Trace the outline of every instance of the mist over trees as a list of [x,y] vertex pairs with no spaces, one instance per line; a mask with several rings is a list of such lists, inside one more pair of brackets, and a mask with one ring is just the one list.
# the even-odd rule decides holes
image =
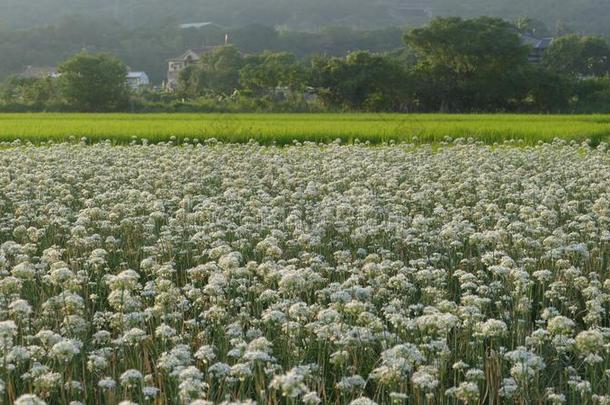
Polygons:
[[402,47],[401,37],[404,29],[394,27],[369,31],[359,31],[344,27],[329,27],[314,32],[292,31],[280,31],[270,27],[256,24],[226,29],[214,26],[197,29],[181,29],[174,20],[154,25],[130,28],[115,21],[78,17],[65,17],[56,25],[26,29],[0,29],[0,80],[8,75],[22,72],[26,66],[53,66],[85,48],[89,52],[108,52],[118,57],[133,69],[146,71],[156,84],[165,79],[168,59],[179,55],[187,49],[201,47],[205,45],[219,45],[224,43],[227,33],[231,44],[248,53],[259,53],[266,50],[290,52],[301,58],[314,54],[325,54],[340,57],[350,51],[363,50],[378,52],[394,50]]
[[60,18],[68,14],[76,14],[101,18],[113,18],[128,26],[154,24],[170,19],[182,22],[199,21],[211,21],[226,26],[241,26],[251,24],[260,24],[272,26],[284,26],[307,29],[330,25],[355,26],[365,28],[381,27],[403,24],[405,19],[390,12],[393,6],[401,4],[402,0],[309,0],[305,1],[291,0],[174,0],[170,1],[149,0],[4,0],[6,10],[0,10],[0,22],[15,27],[29,27],[56,22]]
[[[163,21],[174,20],[179,22],[212,21],[223,26],[234,27],[252,24],[261,24],[274,27],[281,26],[298,30],[307,30],[330,26],[349,26],[364,29],[375,29],[388,26],[419,25],[426,20],[419,12],[409,13],[396,12],[398,6],[420,2],[401,0],[309,0],[305,1],[289,0],[172,0],[4,0],[0,6],[0,24],[12,28],[28,28],[44,25],[55,24],[67,15],[78,15],[106,19],[112,18],[131,28],[144,25],[157,25]],[[581,33],[610,35],[610,25],[606,24],[610,16],[610,8],[605,0],[421,0],[422,4],[431,11],[433,16],[451,16],[474,17],[483,15],[500,17],[511,21],[524,16],[540,20],[553,30],[569,29]]]
[[[112,53],[134,69],[146,71],[154,83],[159,83],[166,77],[167,59],[177,56],[189,48],[223,44],[227,33],[231,44],[248,53],[259,53],[265,51],[290,52],[300,59],[318,54],[330,56],[344,56],[353,51],[385,52],[397,50],[403,46],[401,39],[405,28],[424,26],[434,16],[497,16],[514,23],[518,30],[538,36],[560,36],[571,33],[610,37],[610,7],[606,1],[594,0],[458,0],[230,0],[176,0],[172,2],[157,0],[4,0],[0,4],[0,80],[23,71],[28,66],[54,66],[81,50]],[[180,23],[211,22],[215,24],[199,29],[180,29]],[[404,9],[405,3],[415,9]]]
[[[259,53],[264,51],[289,52],[300,58],[312,55],[345,56],[351,51],[388,52],[402,47],[401,38],[405,28],[413,28],[429,23],[431,16],[498,16],[515,23],[519,30],[539,36],[560,36],[571,33],[610,36],[610,6],[603,0],[510,0],[294,0],[176,0],[172,2],[157,0],[5,0],[0,3],[0,79],[23,71],[26,66],[53,66],[82,50],[113,53],[133,69],[146,70],[153,82],[159,83],[164,79],[167,59],[177,56],[188,48],[223,44],[227,33],[231,43],[244,52]],[[202,29],[180,29],[180,23],[205,22],[215,23]]]

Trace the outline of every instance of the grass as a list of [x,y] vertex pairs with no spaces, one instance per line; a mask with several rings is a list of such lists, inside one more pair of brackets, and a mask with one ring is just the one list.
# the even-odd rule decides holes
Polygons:
[[49,114],[0,114],[0,142],[9,142],[17,139],[39,143],[51,140],[56,142],[85,137],[94,142],[108,139],[117,144],[128,143],[135,137],[144,138],[154,143],[169,140],[172,136],[179,140],[186,138],[204,140],[208,138],[215,138],[224,142],[246,142],[253,138],[261,143],[289,144],[295,140],[300,141],[330,142],[340,138],[343,142],[368,141],[375,144],[389,141],[427,143],[441,142],[445,137],[470,137],[489,143],[511,140],[522,140],[528,144],[560,138],[579,141],[590,139],[594,145],[610,139],[610,115],[587,115],[569,116],[547,115],[466,115],[420,114],[407,115],[393,114]]

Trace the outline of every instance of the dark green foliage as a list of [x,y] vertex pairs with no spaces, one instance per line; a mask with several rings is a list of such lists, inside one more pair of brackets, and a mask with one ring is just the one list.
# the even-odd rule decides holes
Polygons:
[[610,80],[607,76],[603,78],[591,78],[577,82],[575,86],[575,102],[574,111],[578,113],[610,113]]
[[51,26],[22,30],[0,29],[0,79],[12,74],[21,73],[26,66],[54,66],[71,55],[83,49],[93,52],[105,51],[114,54],[135,70],[146,70],[154,83],[161,83],[166,77],[168,59],[179,55],[189,48],[224,44],[226,33],[230,42],[246,53],[251,54],[268,50],[276,52],[290,52],[301,58],[320,53],[336,56],[345,56],[349,51],[362,50],[380,52],[399,49],[401,45],[402,28],[392,28],[375,31],[362,31],[346,28],[329,28],[314,32],[278,31],[265,26],[251,24],[241,28],[224,28],[214,25],[198,29],[180,29],[176,20],[165,20],[154,24],[130,28],[114,20],[92,19],[81,17],[64,19]]
[[129,101],[129,92],[126,80],[127,71],[126,67],[119,59],[107,54],[92,54],[81,52],[62,63],[59,68],[61,90],[66,101],[76,110],[87,112],[108,112],[125,110]]
[[26,106],[30,109],[37,111],[43,111],[53,105],[57,105],[61,103],[61,93],[58,81],[50,77],[37,79],[33,78],[20,78],[15,76],[7,79],[0,87],[0,100],[2,103],[15,104]]
[[[248,105],[255,111],[265,110],[270,105],[275,105],[279,102],[290,102],[297,110],[302,102],[306,81],[306,75],[304,65],[291,53],[275,53],[267,51],[257,55],[244,56],[237,48],[231,45],[226,45],[204,55],[199,63],[190,66],[181,73],[179,84],[179,95],[192,99],[204,97],[216,97],[219,102],[227,103],[224,99],[229,98],[244,106]],[[243,103],[244,99],[252,99],[252,103]]]
[[405,36],[405,43],[421,57],[415,70],[420,88],[418,92],[431,109],[450,112],[459,111],[493,111],[510,109],[510,101],[519,98],[514,85],[522,80],[521,72],[527,64],[528,48],[523,45],[513,26],[502,20],[486,17],[469,20],[454,18],[437,18],[425,27],[411,30]]
[[240,70],[244,64],[244,59],[241,53],[235,46],[229,45],[217,48],[210,52],[203,55],[199,63],[191,66],[181,73],[179,84],[181,94],[187,96],[196,97],[202,95],[230,95],[240,88],[239,78]]
[[375,55],[364,52],[353,52],[344,59],[336,58],[327,59],[318,57],[313,63],[311,84],[318,89],[318,94],[324,103],[331,108],[340,109],[366,111],[404,111],[409,101],[408,92],[408,76],[404,68],[393,60],[379,55]]
[[240,79],[241,85],[250,94],[256,96],[261,96],[268,95],[278,89],[286,89],[292,92],[302,91],[305,86],[305,73],[304,68],[294,55],[289,53],[273,53],[268,51],[259,55],[251,56],[246,59],[245,65],[240,72]]
[[553,71],[563,74],[588,77],[593,76],[599,77],[607,75],[610,71],[610,46],[606,40],[598,37],[582,36],[572,34],[555,39],[544,55],[544,63],[547,68]]
[[526,90],[525,98],[521,102],[518,111],[524,111],[540,113],[544,113],[573,112],[570,103],[573,94],[574,80],[569,77],[548,71],[538,66],[529,66],[526,70],[521,82]]

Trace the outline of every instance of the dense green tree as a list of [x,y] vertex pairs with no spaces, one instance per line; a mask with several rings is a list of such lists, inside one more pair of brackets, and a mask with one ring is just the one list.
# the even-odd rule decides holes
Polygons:
[[57,110],[62,110],[64,105],[58,80],[52,77],[36,78],[24,78],[17,76],[12,76],[0,84],[0,104],[12,106],[9,110],[14,107],[18,110],[38,111]]
[[427,26],[408,31],[404,38],[407,45],[419,55],[419,62],[417,68],[418,75],[426,79],[425,93],[434,92],[421,97],[430,101],[429,108],[445,111],[495,110],[505,110],[508,100],[514,98],[512,82],[516,79],[512,73],[518,71],[527,64],[528,48],[523,45],[513,25],[499,19],[484,17],[468,20],[453,18],[436,18]]
[[566,113],[570,111],[570,103],[574,93],[574,80],[568,76],[549,71],[541,66],[531,65],[526,68],[526,74],[522,76],[520,83],[526,93],[524,98],[520,100],[516,110],[520,111],[542,113]]
[[409,101],[408,94],[408,75],[404,68],[393,60],[382,56],[360,51],[349,54],[346,58],[316,58],[313,62],[311,82],[316,89],[323,102],[330,107],[353,110],[372,111],[404,111]]
[[522,43],[511,24],[500,19],[484,17],[468,20],[454,17],[450,18],[438,18],[434,20],[427,26],[410,30],[405,36],[405,42],[413,49],[419,53],[426,63],[432,66],[443,66],[457,74],[473,75],[482,71],[496,71],[521,65],[526,61],[528,50]]
[[610,78],[606,77],[599,78],[590,78],[577,81],[574,85],[575,88],[573,112],[580,113],[610,113]]
[[305,86],[305,73],[303,67],[293,54],[287,53],[280,53],[264,52],[263,54],[248,57],[245,62],[245,66],[240,70],[240,80],[241,86],[251,94],[255,96],[261,96],[273,94],[279,89],[284,89],[289,90],[293,94],[297,92],[302,91]]
[[609,42],[602,38],[572,34],[555,39],[544,55],[543,62],[546,67],[558,73],[576,76],[606,76],[610,71],[610,47]]
[[180,92],[187,96],[194,97],[205,95],[218,95],[227,96],[232,94],[241,88],[240,83],[240,71],[244,64],[244,58],[239,49],[232,45],[228,45],[219,47],[210,52],[204,54],[198,64],[194,65],[182,72],[179,81]]
[[61,75],[60,82],[63,95],[67,102],[79,111],[96,112],[120,111],[126,108],[129,98],[129,91],[126,80],[127,70],[125,65],[117,58],[108,54],[92,54],[85,52],[80,52],[67,60],[60,65],[58,70]]
[[43,110],[48,104],[57,103],[61,100],[61,94],[57,79],[49,77],[33,79],[20,79],[20,90],[22,101],[25,104],[34,106]]

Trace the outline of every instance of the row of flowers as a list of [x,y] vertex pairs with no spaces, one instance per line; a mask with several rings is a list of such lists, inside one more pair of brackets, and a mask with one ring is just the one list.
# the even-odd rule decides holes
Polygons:
[[0,341],[0,399],[17,405],[82,403],[227,404],[367,404],[542,403],[609,404],[610,394],[610,157],[604,144],[596,148],[557,141],[526,148],[458,142],[440,147],[399,145],[373,147],[305,144],[281,148],[246,144],[91,146],[66,144],[40,147],[22,146],[0,151]]

